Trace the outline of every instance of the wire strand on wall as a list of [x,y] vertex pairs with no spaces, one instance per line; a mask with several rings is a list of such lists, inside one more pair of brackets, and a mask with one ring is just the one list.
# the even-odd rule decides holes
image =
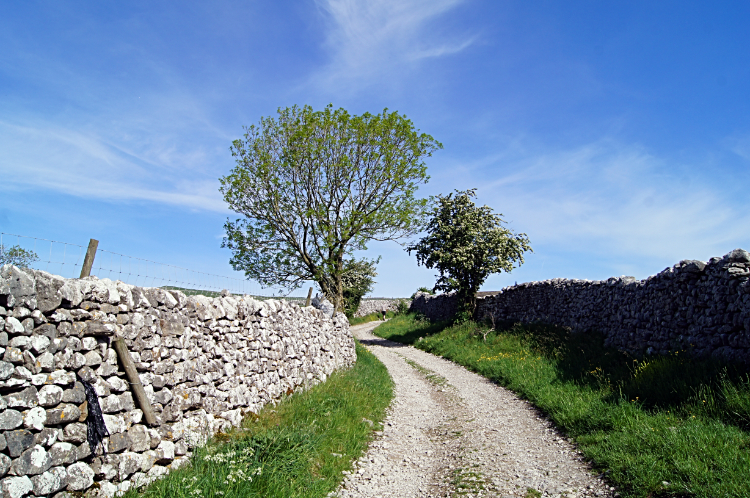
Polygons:
[[[217,296],[225,289],[233,294],[250,295],[262,299],[286,299],[294,302],[305,303],[305,298],[279,295],[279,289],[264,289],[255,281],[207,273],[122,254],[98,248],[91,274],[101,278],[107,278],[143,287],[162,287],[180,290],[189,295],[198,294]],[[0,232],[0,265],[4,262],[11,249],[15,247],[21,248],[32,253],[27,266],[68,278],[77,278],[80,274],[86,252],[86,246],[53,240]],[[391,300],[396,298],[367,296],[363,300]]]
[[[219,295],[225,289],[234,294],[250,295],[263,299],[284,297],[273,294],[274,289],[262,289],[257,282],[198,271],[113,252],[98,248],[91,273],[99,278],[107,278],[143,287],[160,287],[180,290],[189,295],[198,294],[213,296]],[[15,234],[0,232],[0,262],[5,262],[14,254],[11,250],[15,248],[24,249],[26,257],[25,264],[34,269],[42,270],[68,278],[78,278],[86,251],[86,247],[76,244]],[[304,298],[287,298],[294,301],[304,301]]]

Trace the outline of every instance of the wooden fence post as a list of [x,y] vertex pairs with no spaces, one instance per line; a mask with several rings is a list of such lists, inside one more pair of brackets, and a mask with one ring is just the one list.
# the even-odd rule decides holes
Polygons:
[[89,277],[92,268],[98,245],[98,240],[94,239],[90,239],[88,247],[83,264],[81,271],[80,278]]
[[124,368],[130,384],[133,393],[143,413],[143,417],[148,425],[153,426],[157,425],[156,418],[149,400],[138,375],[136,368],[125,343],[121,337],[116,337],[112,344]]

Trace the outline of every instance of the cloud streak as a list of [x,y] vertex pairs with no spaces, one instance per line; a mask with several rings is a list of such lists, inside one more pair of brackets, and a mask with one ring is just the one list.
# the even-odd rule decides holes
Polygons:
[[693,173],[688,174],[677,164],[672,164],[649,153],[641,147],[624,145],[603,140],[575,148],[502,162],[511,166],[500,167],[496,160],[480,161],[478,166],[465,166],[460,175],[468,186],[477,185],[480,201],[505,214],[513,229],[528,233],[533,245],[577,253],[579,258],[589,255],[613,263],[643,259],[671,264],[682,259],[703,259],[722,254],[733,248],[750,244],[750,205],[740,206],[723,196],[719,180],[713,183]]
[[437,35],[438,30],[430,29],[441,17],[464,2],[463,0],[388,0],[373,2],[362,0],[316,0],[319,9],[324,15],[328,24],[325,45],[331,55],[331,62],[313,77],[317,83],[326,85],[368,80],[374,82],[393,75],[394,70],[404,70],[408,65],[424,59],[441,57],[458,53],[472,45],[477,39],[476,35],[465,37]]
[[[218,190],[218,181],[210,176],[195,172],[189,175],[175,174],[171,168],[161,167],[162,162],[174,163],[177,159],[166,157],[164,151],[152,160],[127,153],[93,134],[61,128],[51,125],[20,126],[6,122],[0,122],[0,148],[5,152],[0,164],[0,174],[3,178],[5,188],[23,188],[46,189],[79,197],[115,201],[149,201],[219,212],[227,212]],[[36,144],[31,151],[25,146],[30,143]]]

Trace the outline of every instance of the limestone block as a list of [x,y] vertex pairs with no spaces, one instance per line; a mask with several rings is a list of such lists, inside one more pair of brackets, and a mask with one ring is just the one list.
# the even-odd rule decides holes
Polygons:
[[96,381],[91,383],[97,395],[101,397],[109,396],[111,393],[111,388],[108,383],[101,378],[96,377]]
[[80,283],[76,280],[72,279],[67,279],[58,291],[62,299],[70,303],[74,307],[80,305],[83,300],[83,294]]
[[141,470],[142,464],[142,458],[140,454],[133,452],[126,452],[122,454],[121,453],[118,468],[118,479],[122,481],[126,479],[137,471]]
[[59,436],[62,430],[55,428],[43,428],[39,433],[35,434],[35,444],[39,444],[47,448],[54,444]]
[[77,337],[69,337],[67,340],[67,344],[66,349],[68,349],[72,351],[73,352],[80,352],[82,345],[81,339]]
[[48,375],[48,383],[53,384],[64,386],[71,385],[75,384],[76,380],[75,373],[62,370],[57,370]]
[[151,441],[147,428],[142,425],[133,425],[127,432],[131,441],[130,449],[135,452],[143,452],[149,450]]
[[40,474],[46,471],[51,467],[52,459],[44,448],[40,445],[36,445],[26,450],[16,459],[12,461],[9,473],[19,476],[28,476]]
[[29,344],[32,351],[35,355],[39,355],[47,351],[51,343],[50,338],[44,335],[35,335],[30,338]]
[[102,412],[110,414],[115,413],[119,413],[122,409],[120,400],[119,396],[113,394],[100,400],[100,404]]
[[6,347],[3,357],[3,361],[15,364],[23,364],[24,360],[23,351],[17,348],[11,347]]
[[97,498],[112,498],[119,495],[118,494],[119,489],[118,485],[112,483],[107,481],[99,481],[99,488]]
[[158,458],[157,452],[153,450],[147,450],[141,454],[141,463],[140,472],[147,472],[153,467],[155,463]]
[[170,469],[175,470],[190,465],[190,461],[189,457],[185,456],[180,456],[182,457],[176,457],[175,459],[170,466]]
[[52,460],[52,465],[53,467],[70,464],[75,462],[75,447],[73,444],[66,442],[55,442],[50,448],[48,452],[49,455]]
[[37,396],[39,405],[46,408],[58,405],[62,400],[63,394],[63,390],[61,387],[54,385],[44,385],[38,392]]
[[92,455],[91,448],[88,442],[84,442],[76,447],[74,451],[75,456],[75,460],[78,461],[88,458]]
[[50,495],[64,488],[67,484],[67,470],[63,467],[52,467],[46,472],[42,474],[34,476],[31,479],[34,488],[33,490],[35,495],[40,496]]
[[120,393],[119,398],[121,409],[129,412],[135,410],[135,404],[131,392],[125,392],[121,394]]
[[87,489],[93,485],[94,473],[90,466],[82,462],[78,462],[67,467],[67,489],[73,491],[82,491]]
[[130,437],[128,433],[120,433],[116,434],[112,434],[108,439],[108,452],[113,453],[117,453],[121,451],[129,450],[131,447],[131,441]]
[[26,412],[24,416],[24,426],[26,429],[30,429],[38,431],[42,431],[44,428],[47,415],[44,408],[38,406]]
[[10,378],[13,373],[15,368],[12,363],[4,361],[0,361],[0,380],[5,380]]
[[184,440],[180,440],[180,441],[175,442],[175,455],[176,457],[185,455],[188,453],[189,449],[185,441]]
[[85,393],[83,386],[80,382],[75,382],[72,388],[63,390],[62,397],[62,402],[67,403],[72,403],[78,405],[82,404],[86,400]]
[[155,402],[154,397],[154,388],[153,386],[149,384],[150,385],[144,385],[144,391],[149,401],[149,402],[153,404]]
[[12,461],[8,456],[0,453],[0,478],[4,477],[8,472],[10,468]]
[[103,377],[110,377],[118,373],[118,366],[110,363],[103,362],[96,370],[96,375]]
[[107,378],[107,382],[111,387],[112,392],[120,393],[126,391],[129,389],[127,382],[120,378],[116,376],[111,377]]
[[151,483],[152,482],[162,478],[169,473],[169,468],[158,465],[154,465],[149,471],[147,475]]
[[31,345],[31,337],[25,336],[17,336],[12,338],[9,342],[7,346],[10,347],[22,350],[22,351],[30,349]]
[[84,337],[81,342],[81,347],[82,351],[86,352],[94,350],[97,346],[97,342],[96,338],[92,337]]
[[175,444],[170,441],[161,441],[158,446],[156,450],[156,454],[157,458],[156,463],[159,464],[166,465],[170,463],[174,460],[175,456]]
[[21,498],[33,491],[33,485],[31,479],[25,475],[21,477],[7,477],[0,482],[0,488],[3,497],[14,498]]
[[38,387],[42,386],[46,383],[47,379],[47,373],[37,373],[39,374],[34,374],[32,375],[31,384],[36,387]]
[[61,441],[75,444],[79,444],[87,440],[87,426],[83,423],[77,422],[73,422],[75,423],[67,424],[63,429],[63,434],[60,439]]
[[19,392],[9,394],[3,397],[8,407],[15,408],[32,408],[38,406],[37,389],[33,386],[25,389]]
[[24,418],[21,412],[12,409],[8,409],[0,413],[0,430],[6,431],[15,429],[21,426]]
[[151,449],[156,449],[162,440],[162,437],[159,431],[155,429],[150,429],[149,427],[148,432],[150,439],[150,445]]
[[115,480],[118,474],[117,468],[119,464],[120,455],[107,454],[93,459],[90,465],[95,474],[95,478],[106,480]]
[[31,351],[23,351],[23,365],[30,373],[35,374],[41,373],[41,368],[37,363],[35,357]]
[[124,414],[124,418],[126,419],[126,423],[130,426],[141,423],[143,416],[143,412],[139,409],[133,409]]
[[70,404],[62,404],[57,407],[46,410],[46,425],[55,425],[63,423],[74,422],[80,418],[81,412],[77,405]]
[[37,357],[37,361],[42,372],[46,372],[48,373],[53,371],[55,367],[55,363],[53,354],[47,351]]
[[164,388],[154,393],[154,401],[163,405],[166,405],[172,400],[173,396],[172,392],[168,388]]
[[126,308],[122,312],[127,312],[128,310],[133,308],[136,304],[134,300],[132,291],[134,286],[125,283],[120,281],[116,281],[115,286],[120,297],[120,306],[125,306]]
[[84,355],[79,352],[74,352],[70,357],[70,358],[65,366],[68,369],[73,370],[77,370],[86,365],[86,359]]
[[115,415],[103,414],[103,418],[107,429],[110,435],[124,432],[127,428],[127,424],[124,418],[119,415]]

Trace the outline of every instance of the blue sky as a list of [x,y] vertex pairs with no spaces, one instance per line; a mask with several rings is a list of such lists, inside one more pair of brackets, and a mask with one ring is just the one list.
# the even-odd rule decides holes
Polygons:
[[[707,259],[750,244],[750,2],[641,2],[454,0],[308,0],[273,2],[206,2],[115,2],[35,1],[0,3],[0,231],[85,245],[92,236],[102,249],[230,277],[229,251],[220,247],[227,211],[217,183],[234,165],[228,146],[247,126],[285,106],[308,104],[319,110],[329,103],[355,114],[396,109],[445,146],[427,161],[431,180],[420,192],[426,196],[477,187],[478,201],[503,214],[513,230],[527,233],[534,249],[520,269],[488,278],[485,291],[520,282],[560,277],[602,279],[615,275],[647,277],[682,259]],[[434,282],[433,271],[421,267],[395,243],[372,243],[366,256],[383,255],[373,295],[402,297]]]

